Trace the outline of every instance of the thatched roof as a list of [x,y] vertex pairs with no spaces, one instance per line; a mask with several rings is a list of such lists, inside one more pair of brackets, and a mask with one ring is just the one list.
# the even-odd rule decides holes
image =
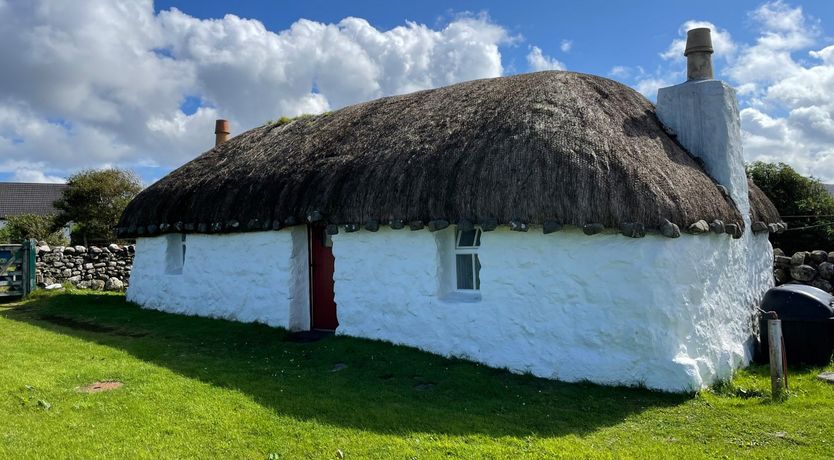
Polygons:
[[748,178],[748,183],[749,197],[751,209],[751,218],[752,222],[763,222],[767,224],[782,222],[778,211],[772,202],[767,196],[752,180]]
[[605,78],[569,72],[542,72],[508,77],[471,81],[442,88],[370,101],[329,113],[261,126],[241,134],[196,158],[146,189],[130,203],[119,224],[120,235],[133,236],[164,231],[239,231],[277,228],[320,215],[331,224],[386,223],[393,220],[429,222],[433,220],[539,224],[551,222],[581,226],[592,222],[616,229],[620,224],[637,222],[649,229],[658,228],[667,219],[683,228],[700,219],[743,224],[736,206],[682,147],[666,133],[656,117],[653,105],[633,89]]

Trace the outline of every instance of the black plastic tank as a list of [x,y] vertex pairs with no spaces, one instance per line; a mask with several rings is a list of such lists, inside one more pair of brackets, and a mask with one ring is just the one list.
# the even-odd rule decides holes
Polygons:
[[[781,322],[787,360],[789,365],[807,364],[818,366],[828,365],[831,361],[834,350],[834,296],[818,288],[797,284],[787,284],[768,290],[763,299],[760,308],[766,312],[775,311]],[[767,317],[762,313],[760,323],[760,359],[767,363],[768,351]]]

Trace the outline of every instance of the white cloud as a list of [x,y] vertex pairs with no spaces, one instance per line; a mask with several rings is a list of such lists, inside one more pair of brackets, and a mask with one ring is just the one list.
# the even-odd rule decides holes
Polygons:
[[782,49],[793,50],[811,46],[814,42],[814,38],[820,33],[817,20],[805,16],[800,6],[795,8],[779,0],[770,2],[765,3],[750,13],[751,17],[761,25],[762,34],[757,42],[757,46],[769,49]]
[[[834,110],[834,45],[811,50],[807,49],[817,44],[821,34],[818,21],[805,15],[801,7],[793,7],[781,1],[774,1],[762,5],[749,14],[761,32],[754,44],[743,47],[737,60],[728,64],[727,73],[736,84],[743,88],[742,103],[749,106],[742,110],[742,126],[745,138],[745,155],[748,160],[779,161],[789,164],[803,174],[815,176],[829,182],[834,181],[834,120],[831,115]],[[795,59],[794,54],[801,52],[811,58],[809,62]]]
[[626,66],[615,66],[609,72],[609,76],[623,80],[631,80],[633,87],[647,98],[653,101],[656,99],[657,89],[676,84],[684,77],[683,72],[677,71],[662,67],[658,67],[654,72],[648,72],[641,66],[628,67]]
[[527,56],[527,60],[530,71],[559,70],[565,70],[566,66],[561,62],[554,58],[543,54],[542,50],[536,46],[532,46]]
[[12,176],[11,181],[14,182],[43,183],[65,183],[66,179],[62,177],[47,175],[40,170],[26,169],[18,169]]
[[[128,149],[106,129],[84,122],[75,123],[52,119],[35,111],[26,103],[0,103],[0,156],[7,161],[0,163],[0,172],[12,172],[27,165],[48,164],[52,169],[65,170],[104,162],[124,155]],[[3,164],[14,164],[15,168],[4,167]]]
[[758,28],[761,33],[754,44],[742,46],[737,58],[728,62],[726,73],[732,80],[744,88],[744,93],[754,99],[755,104],[767,103],[765,96],[768,87],[784,79],[788,79],[804,71],[802,64],[794,60],[793,53],[813,45],[820,33],[817,21],[804,15],[801,7],[792,7],[780,1],[776,1],[763,4],[748,15]]
[[[794,111],[787,117],[773,117],[753,108],[746,108],[741,111],[745,157],[751,161],[758,160],[762,161],[787,163],[802,174],[816,177],[828,182],[834,178],[834,126],[829,113],[810,113],[806,110],[798,109]],[[812,119],[818,116],[816,122]],[[805,125],[810,121],[811,125]]]
[[628,78],[631,74],[631,69],[626,66],[615,66],[609,71],[609,75],[614,77],[621,78]]
[[566,53],[570,52],[573,46],[573,40],[563,39],[561,42],[560,47],[561,51]]
[[[41,172],[44,179],[55,178],[55,173],[107,164],[177,166],[212,146],[213,120],[219,117],[231,119],[233,131],[238,133],[278,117],[326,111],[363,100],[439,86],[470,79],[500,76],[503,71],[499,46],[515,39],[484,15],[461,15],[440,29],[410,22],[389,30],[379,30],[361,18],[346,18],[333,25],[301,19],[283,31],[271,32],[259,21],[228,15],[219,19],[199,19],[173,9],[155,14],[151,0],[127,1],[80,0],[73,2],[34,1],[9,3],[0,0],[0,16],[5,20],[0,32],[0,59],[4,63],[0,79],[0,172],[36,179],[31,171]],[[179,107],[187,97],[198,98],[203,104],[193,113],[184,113]],[[46,164],[52,172],[43,175]]]
[[657,90],[660,88],[670,86],[677,82],[665,77],[659,77],[647,76],[637,80],[636,82],[635,89],[648,98],[653,100],[656,98]]
[[814,58],[820,58],[822,62],[816,62],[805,67],[794,62],[792,66],[792,72],[788,73],[765,87],[764,96],[773,104],[777,104],[787,107],[804,107],[824,104],[834,108],[834,61],[825,57],[834,50],[834,46],[830,46],[819,51],[812,51],[808,54]]

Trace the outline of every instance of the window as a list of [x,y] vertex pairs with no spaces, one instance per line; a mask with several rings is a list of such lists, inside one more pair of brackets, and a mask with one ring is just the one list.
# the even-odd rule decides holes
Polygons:
[[480,285],[479,272],[481,267],[478,255],[478,249],[480,245],[481,235],[481,229],[474,229],[466,231],[457,230],[455,237],[455,256],[456,278],[456,289],[461,290],[474,291],[480,289]]
[[165,272],[168,274],[182,274],[185,259],[186,247],[186,234],[168,234],[166,237],[166,251]]

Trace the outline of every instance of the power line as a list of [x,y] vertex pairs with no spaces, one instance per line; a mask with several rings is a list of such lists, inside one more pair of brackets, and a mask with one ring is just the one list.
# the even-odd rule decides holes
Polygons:
[[834,222],[828,222],[826,223],[813,225],[809,226],[794,228],[789,228],[784,231],[794,231],[807,229],[825,226],[831,225],[834,226]]

